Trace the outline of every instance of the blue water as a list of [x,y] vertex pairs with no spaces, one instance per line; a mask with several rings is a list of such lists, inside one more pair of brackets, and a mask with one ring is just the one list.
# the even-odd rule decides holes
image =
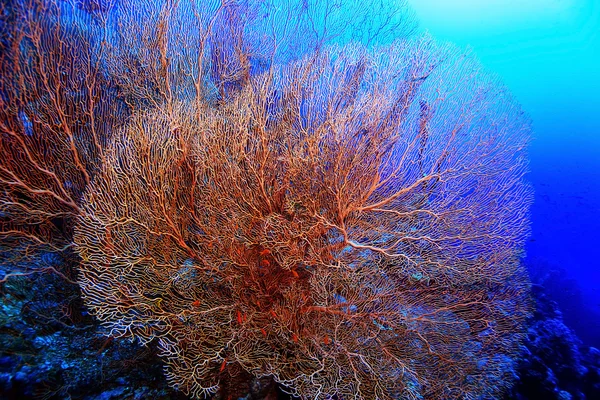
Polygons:
[[586,317],[572,318],[571,325],[585,342],[600,346],[600,322],[595,314],[600,315],[600,266],[598,255],[600,246],[600,96],[600,0],[485,0],[411,0],[422,29],[427,30],[437,38],[470,47],[487,68],[500,76],[532,118],[535,132],[530,149],[530,180],[535,190],[535,202],[531,210],[532,235],[527,245],[527,261],[532,269],[544,264],[546,268],[564,269],[567,276],[575,280],[581,292],[582,302],[589,312]]

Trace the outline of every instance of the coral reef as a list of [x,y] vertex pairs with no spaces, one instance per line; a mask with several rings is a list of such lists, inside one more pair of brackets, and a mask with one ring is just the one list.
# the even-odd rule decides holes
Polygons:
[[[410,38],[402,2],[374,2],[369,14],[359,3],[240,1],[122,1],[83,7],[81,2],[30,0],[8,3],[3,13],[0,60],[0,249],[6,270],[2,283],[42,280],[45,272],[80,286],[84,303],[108,337],[95,351],[116,360],[137,350],[111,341],[124,337],[158,349],[170,385],[195,398],[213,395],[226,398],[279,389],[304,398],[482,398],[499,396],[511,385],[529,308],[529,280],[519,260],[528,230],[529,187],[525,182],[529,121],[502,85],[482,70],[473,57],[425,36]],[[75,341],[65,341],[62,332],[81,329],[95,337],[89,317],[78,313],[81,299],[74,285],[68,291],[24,304],[8,289],[6,318],[8,347],[20,347],[36,355],[37,368],[11,371],[5,381],[17,392],[27,377],[57,382],[56,396],[78,395],[80,388],[70,371],[81,370],[87,380],[114,374]],[[131,392],[117,384],[102,396],[131,396]],[[39,338],[20,342],[10,333],[30,330]],[[70,354],[78,349],[90,356],[74,368]],[[10,331],[20,314],[26,325]],[[65,263],[43,260],[57,254]],[[64,371],[46,379],[46,371]]]
[[534,296],[536,300],[536,311],[532,319],[523,348],[518,369],[519,378],[507,398],[514,399],[575,399],[579,400],[600,398],[600,351],[594,347],[585,346],[569,327],[564,324],[562,314],[555,301],[548,297],[546,289],[542,286],[534,286]]
[[[188,397],[170,388],[163,374],[163,365],[157,355],[155,346],[145,347],[125,339],[108,339],[106,333],[87,313],[81,302],[74,302],[67,314],[56,313],[57,309],[64,309],[69,300],[78,295],[78,287],[53,274],[37,274],[10,280],[2,285],[0,322],[0,400],[49,399],[163,399],[182,400]],[[533,294],[537,308],[529,323],[528,334],[521,351],[513,364],[516,383],[503,398],[507,399],[595,399],[600,397],[600,350],[583,345],[569,328],[563,324],[561,312],[544,287],[534,285]],[[270,383],[247,381],[243,396],[246,400],[273,399],[290,399]],[[53,266],[59,267],[63,260],[46,257],[38,263],[45,265],[50,261]],[[10,269],[3,265],[2,274]]]

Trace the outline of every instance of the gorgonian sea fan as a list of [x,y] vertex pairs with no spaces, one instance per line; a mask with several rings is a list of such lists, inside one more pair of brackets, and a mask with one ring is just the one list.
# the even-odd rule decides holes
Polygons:
[[86,304],[114,335],[134,337],[145,343],[157,338],[170,382],[193,397],[207,396],[241,375],[270,376],[301,398],[430,399],[497,397],[512,381],[512,367],[528,310],[528,280],[519,260],[528,230],[527,215],[532,193],[523,179],[530,125],[501,84],[480,71],[478,63],[448,47],[438,47],[427,37],[368,50],[358,44],[324,48],[297,61],[252,75],[226,103],[207,98],[176,102],[135,113],[128,124],[115,134],[103,157],[101,170],[86,191],[74,240],[82,260],[80,282]]

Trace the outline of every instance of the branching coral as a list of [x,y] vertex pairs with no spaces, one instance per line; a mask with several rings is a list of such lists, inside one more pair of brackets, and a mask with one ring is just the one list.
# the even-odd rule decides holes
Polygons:
[[3,113],[0,171],[3,246],[13,248],[26,237],[26,253],[40,245],[56,250],[74,245],[80,266],[79,282],[87,305],[114,335],[159,342],[170,383],[194,397],[203,397],[249,377],[270,377],[301,398],[477,398],[498,396],[512,381],[511,369],[528,309],[528,280],[518,261],[528,228],[527,213],[532,194],[524,181],[529,125],[502,85],[482,72],[475,60],[451,47],[438,47],[429,37],[391,40],[398,28],[408,26],[399,9],[377,2],[382,19],[368,19],[360,8],[340,9],[338,4],[294,2],[282,6],[269,2],[126,2],[93,11],[89,28],[77,23],[79,11],[62,3],[30,0],[33,12],[15,6],[20,36],[3,36],[2,69],[15,79],[2,79],[2,102],[15,102]]
[[[475,65],[465,60],[452,67],[456,74],[451,93],[437,85],[447,72],[433,71],[432,61],[452,56],[423,39],[369,52],[356,45],[331,49],[265,75],[254,76],[235,98],[223,106],[181,104],[141,113],[114,139],[103,161],[104,169],[86,194],[75,242],[83,261],[81,283],[88,306],[118,334],[159,341],[168,366],[168,377],[175,385],[197,397],[214,392],[230,370],[270,376],[304,398],[456,398],[498,393],[509,381],[506,358],[514,355],[520,326],[526,313],[527,280],[517,261],[526,229],[525,217],[530,192],[522,182],[524,162],[518,158],[526,141],[526,126],[494,83],[462,73]],[[488,387],[493,376],[498,385]]]

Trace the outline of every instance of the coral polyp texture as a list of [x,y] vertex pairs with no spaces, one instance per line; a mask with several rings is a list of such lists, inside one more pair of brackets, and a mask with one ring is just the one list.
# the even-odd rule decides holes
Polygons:
[[[98,32],[76,25],[78,11],[62,14],[60,3],[36,13],[23,12],[23,36],[3,61],[3,68],[22,66],[11,74],[41,82],[30,99],[23,79],[2,87],[4,97],[22,100],[6,110],[2,131],[1,188],[3,242],[29,253],[40,247],[65,252],[79,262],[79,282],[87,308],[116,336],[158,343],[170,384],[197,399],[219,392],[242,396],[239,387],[251,379],[273,378],[286,391],[305,399],[469,399],[498,397],[511,385],[528,308],[529,280],[519,261],[527,232],[531,192],[523,177],[527,168],[528,121],[506,90],[469,55],[425,37],[394,37],[406,23],[398,9],[377,8],[385,17],[373,22],[329,4],[249,2],[201,3],[197,2],[134,3],[95,10],[89,22]],[[68,59],[72,73],[67,80],[59,67],[55,73],[56,87],[47,83],[52,70],[37,33],[48,28],[59,66]],[[74,30],[77,40],[88,43],[83,58],[64,47]],[[343,18],[364,24],[347,26]]]

